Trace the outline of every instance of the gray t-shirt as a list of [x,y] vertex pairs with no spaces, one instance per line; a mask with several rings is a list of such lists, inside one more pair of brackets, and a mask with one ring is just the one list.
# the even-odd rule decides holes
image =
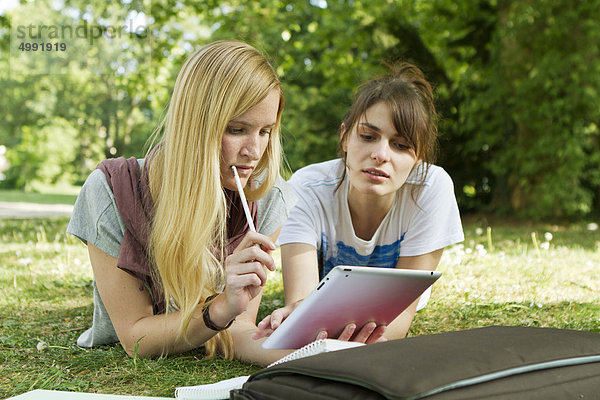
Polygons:
[[[76,236],[86,243],[91,243],[99,249],[118,259],[121,244],[125,231],[125,225],[118,211],[114,196],[102,171],[96,169],[89,176],[83,186],[76,201],[71,219],[66,231]],[[271,191],[257,202],[258,232],[267,235],[274,233],[284,222],[295,202],[295,196],[285,181],[280,176]],[[93,286],[93,302],[94,306],[92,327],[83,333],[77,340],[77,344],[82,347],[89,347],[118,342],[118,338],[108,314],[103,304],[94,279]],[[144,160],[137,160],[141,164]]]

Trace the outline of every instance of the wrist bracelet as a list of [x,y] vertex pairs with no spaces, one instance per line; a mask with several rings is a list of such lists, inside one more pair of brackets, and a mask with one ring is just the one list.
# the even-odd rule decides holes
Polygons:
[[214,331],[221,331],[226,329],[230,327],[235,320],[235,318],[228,323],[225,327],[220,327],[215,324],[211,319],[209,313],[210,301],[219,295],[219,292],[210,296],[205,300],[205,304],[203,307],[202,312],[203,320],[207,328],[208,328]]

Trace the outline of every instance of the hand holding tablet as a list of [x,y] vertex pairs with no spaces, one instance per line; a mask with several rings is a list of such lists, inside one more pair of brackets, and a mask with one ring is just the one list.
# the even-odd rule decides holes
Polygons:
[[[343,266],[333,268],[304,301],[280,309],[272,314],[274,331],[263,344],[264,349],[287,349],[298,348],[315,340],[319,331],[328,331],[328,337],[337,338],[341,335],[347,335],[348,324],[353,323],[358,331],[371,321],[377,326],[389,324],[430,286],[441,276],[441,272],[387,268]],[[262,322],[258,326],[268,334],[272,330]],[[359,331],[359,335],[367,333]],[[256,338],[264,335],[255,335]],[[281,325],[276,325],[282,320]]]
[[[337,337],[332,337],[327,331],[323,330],[315,333],[315,340],[332,339],[343,341],[347,341],[358,342],[366,344],[373,343],[386,340],[382,337],[387,327],[384,325],[378,325],[374,322],[368,323],[361,327],[357,327],[354,322],[349,322],[344,328],[341,334]],[[303,300],[300,300],[292,304],[275,310],[258,324],[259,331],[252,336],[256,340],[261,338],[270,336],[292,312],[293,310],[301,304]]]

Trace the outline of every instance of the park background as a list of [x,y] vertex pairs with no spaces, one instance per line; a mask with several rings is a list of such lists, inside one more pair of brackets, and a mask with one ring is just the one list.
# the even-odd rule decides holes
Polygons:
[[[196,49],[215,39],[244,39],[268,55],[284,85],[286,104],[282,124],[282,138],[287,159],[285,175],[307,164],[336,157],[337,130],[357,84],[386,70],[384,62],[409,61],[419,66],[437,89],[437,105],[441,115],[439,164],[451,174],[463,219],[465,242],[446,249],[438,268],[444,275],[434,287],[431,303],[414,318],[409,337],[493,325],[510,325],[600,331],[600,100],[600,0],[575,1],[567,0],[317,0],[197,1],[1,0],[0,7],[0,203],[73,203],[78,189],[100,160],[111,156],[143,157],[147,140],[164,113],[178,71],[186,58]],[[205,359],[201,349],[180,355],[151,359],[130,358],[118,344],[83,350],[74,341],[92,320],[92,274],[85,246],[65,232],[68,216],[45,218],[0,218],[0,399],[40,388],[45,389],[172,397],[177,386],[208,383],[257,371],[258,367],[219,358]],[[60,32],[51,42],[68,44],[68,52],[25,52],[18,45],[44,39],[20,37],[31,27],[36,37],[42,27]],[[260,318],[283,304],[281,273],[270,273],[259,314]],[[67,27],[83,28],[84,37],[68,37]]]
[[[46,0],[26,1],[8,0],[0,18],[0,146],[7,162],[0,187],[33,190],[59,183],[80,186],[99,161],[108,157],[145,155],[145,143],[163,115],[177,74],[186,57],[205,43],[218,39],[240,39],[251,43],[268,55],[283,82],[286,98],[282,135],[289,173],[305,165],[335,157],[338,127],[358,83],[387,70],[383,62],[408,61],[420,67],[437,89],[437,105],[441,115],[439,163],[453,178],[461,211],[540,218],[597,216],[600,212],[600,32],[600,1],[540,0],[501,1],[491,0],[362,0],[152,1]],[[32,27],[63,28],[67,25],[102,30],[103,37],[66,41],[67,32],[61,30],[53,41],[70,45],[63,63],[45,71],[21,63],[17,27]],[[37,62],[64,54],[37,51],[27,54]]]

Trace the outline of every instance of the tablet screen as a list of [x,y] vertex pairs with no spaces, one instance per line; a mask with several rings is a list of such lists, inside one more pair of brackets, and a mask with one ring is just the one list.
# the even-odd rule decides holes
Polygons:
[[441,276],[441,272],[390,268],[345,266],[337,266],[330,271],[310,294],[267,339],[262,346],[267,349],[297,349],[315,340],[319,331],[327,330],[330,338],[337,338],[348,323],[353,322],[357,325],[357,331],[367,322],[374,321],[378,324],[389,324]]

